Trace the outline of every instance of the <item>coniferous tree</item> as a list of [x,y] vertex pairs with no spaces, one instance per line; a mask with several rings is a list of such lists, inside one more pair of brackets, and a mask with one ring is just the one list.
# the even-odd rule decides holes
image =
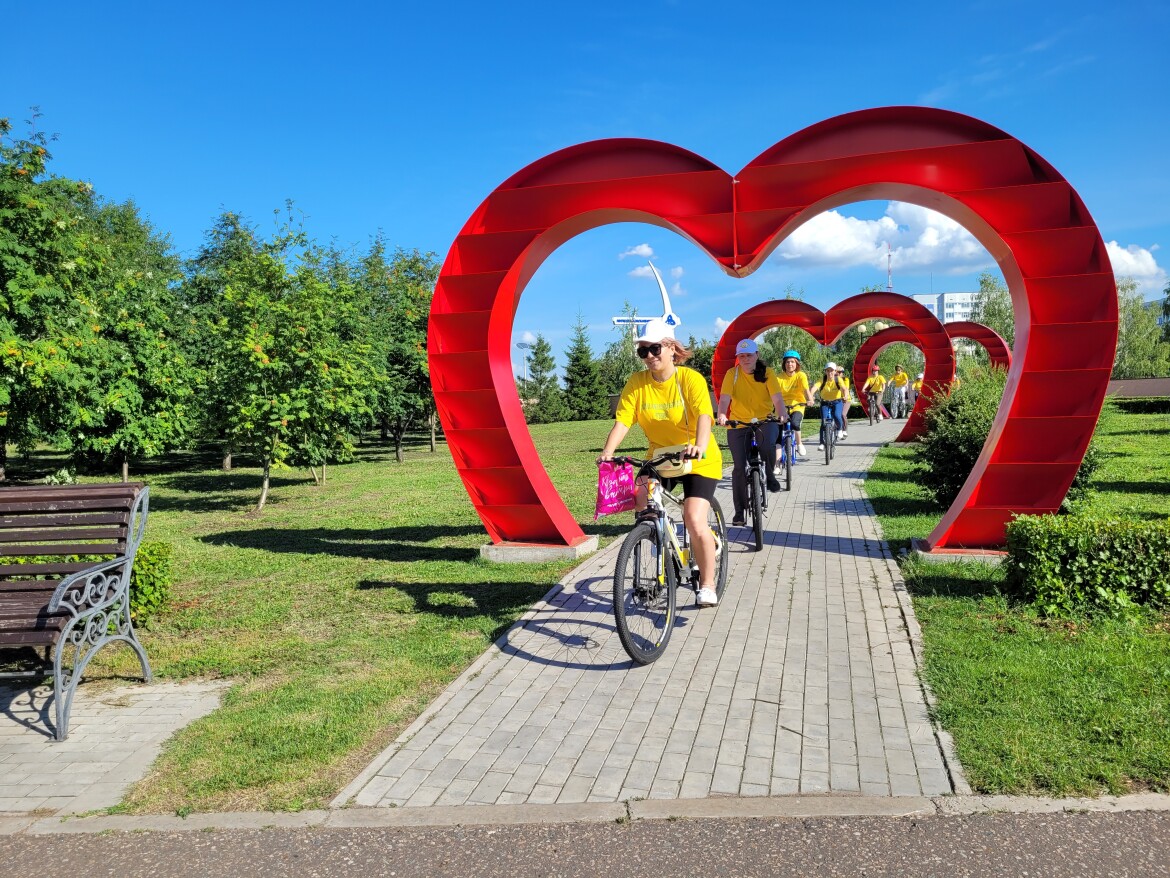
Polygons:
[[569,420],[591,420],[608,418],[609,413],[608,396],[590,346],[586,326],[582,316],[579,312],[566,356],[564,400]]
[[549,342],[539,333],[527,359],[529,378],[521,381],[521,398],[524,405],[526,418],[529,423],[551,423],[567,420],[567,412],[562,391],[556,376],[556,367]]

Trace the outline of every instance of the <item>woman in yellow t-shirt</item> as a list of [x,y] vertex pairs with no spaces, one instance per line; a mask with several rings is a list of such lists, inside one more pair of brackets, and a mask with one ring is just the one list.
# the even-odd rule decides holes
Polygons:
[[[729,420],[748,421],[765,418],[774,412],[782,422],[786,417],[783,397],[777,375],[758,356],[758,345],[750,338],[739,341],[736,347],[737,365],[724,376],[720,392],[716,423],[724,427]],[[781,487],[774,474],[779,427],[777,423],[762,423],[757,426],[732,428],[728,432],[728,444],[733,457],[732,480],[734,510],[732,526],[744,526],[747,501],[746,465],[751,436],[755,430],[757,444],[764,461],[767,490],[778,493]]]
[[886,386],[886,380],[880,373],[880,367],[875,363],[871,370],[871,375],[864,384],[862,390],[867,396],[868,411],[875,421],[881,421],[883,417],[881,411],[881,398]]
[[923,384],[924,373],[919,373],[911,385],[910,403],[911,409],[915,404],[918,397],[921,393]]
[[[713,415],[707,381],[697,371],[681,366],[692,353],[673,338],[673,331],[662,319],[650,319],[637,341],[637,355],[646,362],[647,369],[631,376],[622,391],[615,415],[615,422],[604,444],[600,460],[610,460],[631,426],[636,422],[647,436],[650,446],[646,456],[652,457],[659,448],[684,444],[684,456],[694,460],[691,473],[680,478],[684,494],[683,515],[694,557],[700,572],[699,606],[715,606],[718,601],[714,584],[715,562],[715,542],[707,523],[711,502],[722,473],[722,460],[719,446],[711,437]],[[636,509],[645,509],[647,494],[645,480],[640,478],[637,490]],[[668,491],[676,480],[665,480]]]
[[801,457],[808,457],[802,440],[801,429],[805,408],[814,404],[814,399],[810,389],[808,375],[803,371],[800,353],[794,349],[786,350],[783,356],[782,373],[779,377],[779,381],[789,419],[795,437],[796,454]]
[[890,380],[891,392],[891,404],[892,414],[895,419],[909,416],[909,408],[907,394],[910,380],[902,365],[898,364]]
[[846,376],[844,367],[839,365],[837,366],[836,374],[844,386],[844,393],[841,419],[842,425],[839,438],[843,439],[847,438],[848,423],[848,413],[852,403],[851,385],[850,378]]
[[844,383],[837,374],[837,365],[830,361],[826,366],[821,380],[811,388],[811,392],[820,397],[822,412],[822,423],[819,450],[824,450],[826,438],[823,425],[825,414],[829,412],[839,432],[844,428],[842,420],[844,401],[847,397],[847,389]]

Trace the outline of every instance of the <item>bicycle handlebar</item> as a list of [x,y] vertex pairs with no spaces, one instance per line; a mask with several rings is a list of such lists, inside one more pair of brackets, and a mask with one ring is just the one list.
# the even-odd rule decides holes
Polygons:
[[761,419],[759,418],[752,419],[751,421],[727,420],[726,426],[731,427],[742,427],[759,426],[768,423],[787,423],[787,420],[782,421],[773,414],[770,414],[766,417]]

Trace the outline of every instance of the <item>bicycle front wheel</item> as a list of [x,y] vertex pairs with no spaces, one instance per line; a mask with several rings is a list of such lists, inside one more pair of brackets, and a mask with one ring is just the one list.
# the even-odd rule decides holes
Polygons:
[[832,458],[832,445],[833,433],[831,424],[826,424],[822,429],[822,433],[824,450],[825,464],[829,465]]
[[658,573],[660,548],[656,529],[650,522],[639,523],[627,536],[619,551],[615,568],[613,601],[616,627],[621,642],[631,659],[640,664],[647,664],[657,659],[665,650],[672,632],[676,602],[674,568],[670,558],[665,558],[663,582],[658,580]]
[[793,459],[795,452],[795,441],[791,433],[786,436],[783,448],[784,454],[785,490],[789,492],[792,490],[792,479]]
[[764,479],[760,469],[756,468],[750,471],[750,480],[749,484],[750,498],[749,498],[756,552],[761,550],[763,545],[763,503]]
[[721,507],[716,500],[712,498],[708,515],[708,524],[715,542],[715,566],[714,579],[717,596],[722,600],[727,578],[728,568],[728,562],[727,531]]

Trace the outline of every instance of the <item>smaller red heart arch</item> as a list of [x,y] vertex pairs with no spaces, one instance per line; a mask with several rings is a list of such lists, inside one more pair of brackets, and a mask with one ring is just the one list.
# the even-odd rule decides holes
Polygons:
[[[739,340],[754,337],[776,326],[789,325],[805,329],[822,345],[832,345],[850,327],[867,320],[883,318],[899,321],[907,340],[927,352],[927,381],[931,387],[944,386],[954,377],[954,358],[950,339],[944,326],[930,310],[912,298],[887,292],[858,294],[834,306],[825,315],[809,304],[792,300],[770,300],[753,307],[732,321],[725,330],[716,348],[712,363],[712,381],[715,388],[721,388],[723,375],[734,365],[735,347]],[[917,407],[899,435],[899,440],[906,441],[922,433],[923,425]],[[853,387],[860,397],[863,378],[859,384],[855,365]],[[819,376],[810,376],[810,384],[815,384]],[[924,386],[924,396],[930,397]]]

